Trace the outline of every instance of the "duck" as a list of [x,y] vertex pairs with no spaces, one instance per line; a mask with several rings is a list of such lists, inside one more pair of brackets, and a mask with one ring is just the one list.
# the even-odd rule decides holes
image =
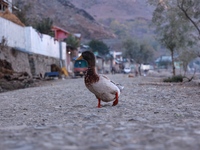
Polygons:
[[105,102],[109,102],[113,101],[113,105],[111,106],[115,106],[118,104],[119,98],[121,92],[124,87],[120,84],[118,84],[109,79],[108,77],[103,74],[98,74],[96,71],[96,65],[95,56],[93,52],[89,51],[85,51],[75,60],[79,60],[83,59],[88,62],[88,67],[85,73],[84,78],[84,82],[87,89],[95,95],[98,101],[98,103],[97,107],[99,108],[103,107],[101,105],[101,101]]

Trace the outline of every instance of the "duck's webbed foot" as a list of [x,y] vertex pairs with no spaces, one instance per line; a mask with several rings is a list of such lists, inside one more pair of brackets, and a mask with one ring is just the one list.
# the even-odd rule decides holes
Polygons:
[[115,96],[116,100],[112,103],[114,104],[111,106],[116,106],[118,103],[118,93],[115,94],[116,98]]

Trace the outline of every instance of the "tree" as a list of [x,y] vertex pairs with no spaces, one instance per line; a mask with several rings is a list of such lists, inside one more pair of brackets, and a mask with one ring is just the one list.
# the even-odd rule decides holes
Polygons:
[[[126,40],[123,43],[123,48],[125,49],[123,53],[123,56],[127,58],[132,59],[138,64],[146,63],[150,63],[153,59],[154,50],[151,45],[148,44],[144,42],[141,42],[141,43],[137,41],[130,38]],[[140,71],[139,69],[139,74],[141,74]]]
[[200,26],[199,28],[200,22],[200,1],[196,0],[177,0],[177,6],[182,12],[186,18],[186,19],[190,21],[193,26],[194,26],[198,33],[198,37],[200,40]]
[[73,49],[77,49],[80,45],[80,42],[74,35],[70,34],[65,40],[67,44],[68,45],[72,47]]
[[109,26],[119,38],[122,38],[127,37],[128,33],[126,32],[129,30],[127,26],[125,24],[121,23],[118,21],[114,19],[111,20],[113,21],[111,21]]
[[154,57],[154,51],[153,47],[145,42],[144,42],[140,44],[140,55],[141,53],[140,59],[144,60],[143,61],[143,63],[149,63],[153,61]]
[[125,58],[126,57],[130,59],[134,59],[135,62],[139,64],[144,63],[150,63],[153,59],[154,50],[151,45],[148,44],[144,42],[141,42],[141,43],[135,40],[128,38],[130,39],[125,40],[123,43],[123,47],[125,50],[123,54]]
[[89,45],[91,49],[93,52],[97,52],[101,55],[105,56],[105,55],[109,54],[109,48],[103,41],[95,40],[91,40],[88,45]]
[[139,55],[140,48],[139,43],[130,38],[126,40],[123,42],[124,53],[123,51],[123,56],[129,58],[129,59],[133,59],[136,63],[141,64],[142,62]]
[[179,15],[180,13],[181,16],[179,8],[174,6],[176,6],[176,2],[170,0],[168,1],[163,1],[159,3],[158,2],[156,8],[154,11],[152,21],[155,26],[157,35],[157,40],[159,41],[170,51],[172,59],[172,63],[173,75],[176,75],[175,71],[174,60],[174,56],[177,51],[182,48],[184,48],[190,45],[192,45],[193,41],[191,39],[191,29],[184,17],[180,17]]
[[184,77],[187,71],[188,64],[195,58],[196,58],[196,56],[195,52],[191,50],[190,51],[184,50],[186,51],[181,51],[183,52],[179,54],[179,59],[182,63],[182,65],[184,72]]
[[[167,0],[163,1],[159,0],[148,0],[150,4],[154,5],[157,9],[159,5],[163,6],[165,9],[166,10],[171,11],[173,7],[173,9],[176,13],[176,18],[179,18],[179,26],[181,26],[183,22],[185,26],[186,23],[190,32],[189,30],[187,37],[189,37],[188,40],[190,37],[190,41],[188,42],[189,46],[192,46],[196,44],[197,40],[199,40],[200,38],[200,1],[198,0]],[[200,52],[198,49],[197,53],[197,57],[198,55],[200,58]],[[154,13],[156,11],[155,9]],[[183,33],[185,33],[184,31]]]

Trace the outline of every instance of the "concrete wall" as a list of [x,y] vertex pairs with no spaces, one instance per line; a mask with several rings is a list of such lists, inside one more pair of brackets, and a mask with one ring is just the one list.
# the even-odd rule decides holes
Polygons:
[[24,31],[25,28],[14,23],[5,19],[0,17],[0,42],[3,36],[4,37],[7,39],[7,42],[10,47],[15,47],[25,50],[25,41],[26,43],[24,33],[25,29]]
[[18,72],[24,72],[24,71],[34,76],[34,75],[43,74],[46,72],[50,71],[50,66],[51,64],[55,64],[59,67],[62,61],[63,65],[64,67],[67,61],[66,54],[66,43],[62,42],[55,41],[53,37],[37,32],[34,28],[30,27],[22,27],[12,22],[0,17],[0,43],[2,39],[3,36],[6,40],[7,42],[6,46],[8,47],[5,49],[0,49],[0,59],[5,59],[11,63],[14,70]]
[[65,60],[66,62],[66,43],[64,42],[59,43],[59,42],[54,40],[54,38],[48,35],[42,34],[36,31],[34,28],[30,27],[22,27],[10,21],[0,17],[0,42],[3,36],[4,37],[5,37],[7,41],[8,46],[16,49],[22,51],[29,53],[36,54],[38,54],[50,57],[59,58],[60,58],[60,54],[63,54],[62,55],[62,60]]
[[12,64],[12,69],[13,67],[14,71],[19,72],[26,72],[31,75],[30,67],[29,63],[28,54],[24,52],[16,51],[14,49],[7,47],[0,49],[0,59],[2,60],[6,60]]
[[51,70],[50,65],[53,64],[57,64],[55,65],[59,66],[59,59],[42,55],[36,54],[30,54],[25,52],[19,51],[9,47],[7,47],[3,49],[0,49],[0,59],[3,60],[5,59],[6,60],[11,63],[13,70],[17,72],[27,72],[29,75],[34,76],[41,74],[44,76],[45,72],[50,72]]
[[60,47],[62,50],[62,59],[65,60],[66,60],[66,43],[62,42],[60,44],[57,40],[56,42],[53,37],[37,32],[36,31],[34,28],[30,27],[25,27],[25,28],[26,46],[26,48],[25,46],[26,51],[36,54],[39,54],[51,57],[60,58]]

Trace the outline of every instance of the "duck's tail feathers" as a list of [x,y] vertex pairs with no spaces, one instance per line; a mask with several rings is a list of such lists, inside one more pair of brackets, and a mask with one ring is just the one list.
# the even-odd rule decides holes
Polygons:
[[116,84],[117,86],[120,90],[120,92],[124,89],[124,88],[125,87],[120,84]]
[[124,89],[124,85],[123,87],[121,84],[113,82],[114,81],[110,81],[113,83],[119,88],[120,92]]

